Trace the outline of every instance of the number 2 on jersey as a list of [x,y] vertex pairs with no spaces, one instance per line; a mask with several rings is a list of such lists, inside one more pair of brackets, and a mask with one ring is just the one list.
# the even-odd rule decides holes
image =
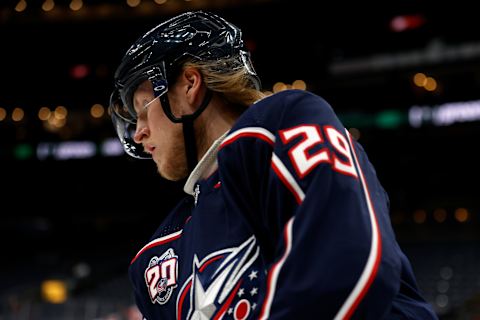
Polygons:
[[[300,178],[304,178],[309,172],[322,162],[330,164],[335,171],[358,178],[357,171],[353,163],[353,159],[347,139],[336,129],[331,126],[323,126],[323,130],[328,141],[333,148],[333,151],[326,145],[322,133],[321,127],[317,125],[301,125],[294,127],[279,131],[280,136],[283,143],[287,144],[300,136],[300,140],[292,146],[288,153],[296,172]],[[321,147],[313,153],[309,151],[317,146]],[[338,156],[341,155],[344,161]]]

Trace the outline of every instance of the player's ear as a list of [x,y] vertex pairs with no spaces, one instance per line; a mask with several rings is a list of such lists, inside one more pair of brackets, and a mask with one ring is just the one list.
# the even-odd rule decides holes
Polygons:
[[198,107],[201,103],[203,98],[204,92],[203,78],[200,72],[197,68],[186,67],[183,72],[184,90],[188,104],[194,107],[194,108]]

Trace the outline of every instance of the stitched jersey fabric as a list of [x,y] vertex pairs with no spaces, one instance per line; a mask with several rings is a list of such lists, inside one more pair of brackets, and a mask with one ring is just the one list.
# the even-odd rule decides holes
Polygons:
[[217,166],[214,173],[195,182],[193,188],[165,219],[151,238],[132,260],[129,271],[138,307],[146,319],[428,319],[438,319],[431,307],[423,298],[418,288],[410,262],[397,243],[390,221],[388,196],[378,180],[374,169],[361,145],[351,137],[326,101],[313,93],[297,90],[287,90],[262,99],[247,109],[219,145],[206,156],[216,155]]

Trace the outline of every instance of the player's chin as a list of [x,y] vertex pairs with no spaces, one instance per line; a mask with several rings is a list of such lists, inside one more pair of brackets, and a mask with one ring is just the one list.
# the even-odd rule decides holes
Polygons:
[[157,163],[157,169],[159,174],[164,178],[171,181],[179,181],[186,178],[188,175],[188,171],[185,165],[178,164],[176,165],[166,164],[168,165],[162,165],[161,163]]

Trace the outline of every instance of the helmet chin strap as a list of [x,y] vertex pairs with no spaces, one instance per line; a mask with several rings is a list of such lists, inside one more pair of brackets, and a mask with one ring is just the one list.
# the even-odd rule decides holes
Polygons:
[[191,114],[182,116],[179,121],[173,121],[171,110],[167,94],[165,94],[160,97],[161,101],[164,111],[168,110],[167,116],[174,122],[178,122],[182,123],[183,127],[183,131],[185,150],[188,168],[189,172],[192,172],[198,162],[197,155],[197,147],[195,135],[194,125],[194,121],[205,109],[209,103],[213,95],[212,91],[207,89],[203,101],[195,112]]

